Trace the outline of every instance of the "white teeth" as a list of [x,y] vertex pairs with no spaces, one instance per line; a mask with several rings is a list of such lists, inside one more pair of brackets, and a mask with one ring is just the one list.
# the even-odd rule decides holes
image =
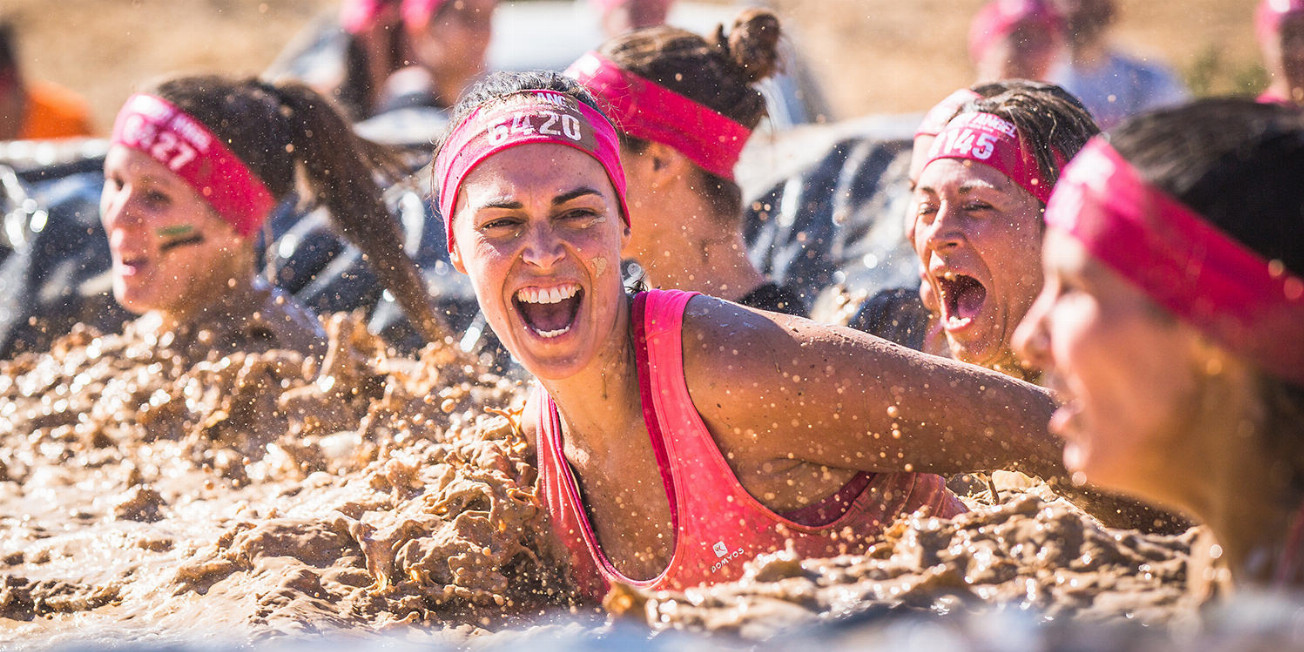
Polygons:
[[517,291],[516,298],[520,301],[528,303],[543,304],[557,303],[571,298],[577,294],[580,288],[576,283],[545,289],[534,287],[523,288]]
[[548,331],[535,330],[536,334],[543,338],[554,338],[564,334],[571,329],[571,325],[567,325],[566,327],[559,329]]

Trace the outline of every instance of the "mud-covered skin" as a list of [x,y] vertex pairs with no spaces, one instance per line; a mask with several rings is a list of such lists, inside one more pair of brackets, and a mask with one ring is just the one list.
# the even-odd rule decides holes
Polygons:
[[819,559],[799,559],[786,551],[764,556],[748,564],[746,577],[738,582],[682,592],[648,594],[617,586],[604,602],[613,613],[642,621],[655,630],[674,629],[732,634],[762,640],[789,629],[885,609],[903,614],[979,609],[986,605],[1013,605],[1034,610],[1048,620],[1163,623],[1190,615],[1193,600],[1186,590],[1189,552],[1195,531],[1181,536],[1147,535],[1105,528],[1042,485],[1000,493],[1007,501],[994,506],[970,496],[972,511],[947,521],[918,514],[901,518],[866,555]]
[[48,355],[26,355],[0,365],[0,618],[8,618],[0,642],[49,644],[74,640],[257,640],[280,635],[336,631],[379,632],[398,622],[426,626],[428,635],[460,639],[566,603],[569,592],[558,576],[560,565],[543,550],[543,516],[532,495],[535,476],[524,439],[510,419],[484,409],[519,404],[519,388],[448,347],[428,347],[418,360],[393,357],[356,319],[341,315],[328,322],[329,348],[322,361],[278,349],[206,356],[201,334],[184,344],[150,338],[130,328],[119,337],[79,330],[60,340]]

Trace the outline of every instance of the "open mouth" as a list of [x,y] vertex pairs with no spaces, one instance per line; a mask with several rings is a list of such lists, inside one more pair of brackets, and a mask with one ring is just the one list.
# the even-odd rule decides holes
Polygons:
[[133,276],[140,273],[148,264],[147,258],[140,256],[120,257],[118,264],[119,271],[122,276]]
[[518,290],[513,297],[513,303],[526,325],[539,337],[547,339],[558,337],[570,331],[575,321],[583,296],[583,290],[578,284],[570,283],[547,288],[528,287]]
[[947,273],[936,277],[940,303],[943,314],[943,326],[949,331],[961,329],[970,325],[981,311],[987,296],[987,290],[980,282],[972,277],[961,274]]

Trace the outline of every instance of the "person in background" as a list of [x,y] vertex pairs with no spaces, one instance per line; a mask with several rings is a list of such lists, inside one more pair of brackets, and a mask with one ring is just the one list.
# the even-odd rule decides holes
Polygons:
[[[1056,85],[1020,80],[1007,80],[977,85],[956,91],[929,111],[916,132],[909,173],[911,196],[906,217],[905,235],[913,250],[916,245],[916,230],[921,224],[917,209],[920,198],[915,192],[919,177],[930,158],[930,153],[937,135],[945,129],[948,122],[972,103],[1007,94],[1024,98],[1018,112],[1046,115],[1032,131],[1029,143],[1042,143],[1058,130],[1060,137],[1072,132],[1080,132],[1082,141],[1096,129],[1088,126],[1090,119],[1086,109],[1071,95]],[[865,301],[847,325],[918,350],[949,357],[951,350],[944,331],[935,286],[929,280],[927,260],[920,260],[920,276],[923,281],[917,290],[902,288],[883,290]],[[1019,249],[1026,254],[1015,261],[1033,262],[1036,247],[1024,247]],[[1073,126],[1061,130],[1060,124]]]
[[84,100],[74,92],[50,82],[26,79],[18,58],[15,29],[11,23],[3,22],[0,26],[0,140],[33,139],[58,139],[93,135],[89,109]]
[[[271,211],[295,189],[301,169],[311,192],[330,209],[343,230],[368,254],[379,275],[401,296],[423,291],[414,266],[402,253],[397,224],[385,208],[376,176],[396,176],[402,169],[354,135],[348,125],[324,98],[301,83],[270,84],[259,80],[200,76],[171,79],[129,98],[116,119],[104,166],[101,217],[109,242],[114,296],[125,309],[142,316],[133,327],[176,338],[189,338],[202,349],[220,351],[282,348],[321,354],[324,334],[316,318],[280,291],[269,286],[256,272],[255,239]],[[425,313],[414,318],[419,325],[435,319],[426,296]]]
[[634,31],[609,41],[573,64],[567,72],[593,93],[621,130],[621,160],[629,184],[628,195],[634,229],[625,254],[641,265],[651,286],[701,292],[760,309],[804,315],[808,307],[798,293],[768,280],[749,260],[742,232],[742,191],[734,180],[734,166],[752,131],[766,115],[765,98],[754,84],[770,76],[778,66],[779,19],[768,10],[747,10],[740,14],[726,37],[723,26],[709,40],[685,30],[664,26]]
[[992,0],[977,13],[972,21],[969,37],[970,56],[976,68],[978,82],[987,82],[1007,79],[1048,80],[1052,68],[1065,55],[1064,21],[1048,0]]
[[1087,112],[1067,93],[1014,89],[993,97],[971,101],[936,137],[915,188],[914,248],[924,269],[924,281],[937,301],[936,317],[947,339],[949,357],[1035,381],[1011,350],[1010,336],[1041,288],[1040,250],[1043,210],[1063,166],[1099,130]]
[[1026,359],[1043,369],[1061,404],[1049,427],[1066,440],[1064,463],[1081,480],[1183,510],[1206,524],[1214,540],[1192,543],[1191,582],[1230,576],[1232,585],[1304,589],[1304,220],[1304,118],[1296,108],[1237,99],[1204,100],[1134,118],[1088,144],[1067,168],[1046,210],[1045,287],[1015,334],[1015,344]]
[[666,23],[666,19],[674,0],[589,0],[590,4],[599,12],[602,28],[608,38],[613,38],[635,30],[658,26]]
[[386,80],[404,65],[404,46],[400,7],[403,0],[344,0],[340,7],[339,23],[349,37],[346,54],[344,79],[333,94],[342,107],[356,120],[370,116],[378,105]]
[[379,112],[406,106],[421,105],[446,109],[451,107],[466,88],[485,71],[487,51],[492,34],[492,20],[498,0],[403,0],[401,8],[402,27],[406,40],[410,65],[392,74],[380,99]]
[[340,9],[340,25],[349,36],[343,78],[332,92],[356,122],[392,110],[413,107],[447,109],[470,83],[484,72],[497,0],[345,0]]
[[1269,102],[1304,105],[1304,0],[1262,0],[1257,10],[1255,19],[1256,33],[1260,46],[1265,67],[1270,77],[1269,87],[1257,98],[1262,102]]
[[1056,6],[1065,18],[1070,56],[1069,63],[1055,73],[1055,81],[1066,90],[1081,99],[1103,130],[1107,129],[1129,116],[1156,108],[1178,104],[1189,99],[1189,94],[1170,69],[1160,64],[1131,57],[1113,48],[1108,40],[1108,29],[1118,16],[1115,0],[1056,0]]

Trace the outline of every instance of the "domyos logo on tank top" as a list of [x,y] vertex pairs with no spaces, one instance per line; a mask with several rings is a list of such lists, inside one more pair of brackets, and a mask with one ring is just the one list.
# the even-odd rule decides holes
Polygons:
[[737,558],[743,554],[744,550],[740,548],[731,552],[723,541],[719,541],[713,545],[712,549],[719,560],[709,569],[712,573],[717,572],[729,562]]

